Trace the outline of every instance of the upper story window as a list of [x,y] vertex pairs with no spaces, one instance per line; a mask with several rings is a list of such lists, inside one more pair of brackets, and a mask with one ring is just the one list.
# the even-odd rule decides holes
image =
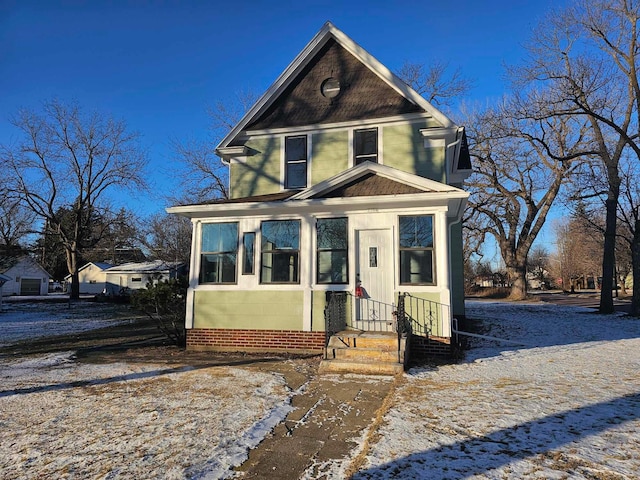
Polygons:
[[261,283],[299,283],[300,220],[283,220],[281,221],[264,221],[261,225]]
[[433,230],[433,216],[429,215],[422,216],[401,216],[399,220],[400,284],[434,285],[434,253]]
[[307,186],[307,162],[308,158],[307,139],[306,135],[294,136],[285,137],[285,188],[289,189],[304,188]]
[[378,164],[378,128],[370,128],[368,129],[354,130],[354,164],[357,165],[365,161],[370,161]]
[[238,243],[238,223],[211,223],[213,224],[202,224],[201,251],[200,283],[212,283],[219,284],[236,282],[236,270]]

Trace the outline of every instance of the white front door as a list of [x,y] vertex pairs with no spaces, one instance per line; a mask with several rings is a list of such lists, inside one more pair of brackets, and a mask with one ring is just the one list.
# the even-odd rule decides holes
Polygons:
[[358,253],[356,261],[356,279],[359,279],[363,297],[356,300],[356,322],[355,327],[364,330],[389,331],[393,330],[394,275],[392,252],[392,235],[390,229],[373,229],[357,231]]

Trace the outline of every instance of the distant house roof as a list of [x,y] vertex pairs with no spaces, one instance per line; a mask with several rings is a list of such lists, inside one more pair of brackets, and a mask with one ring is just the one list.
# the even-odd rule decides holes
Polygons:
[[27,262],[35,266],[41,270],[49,276],[51,275],[34,259],[27,255],[20,255],[18,256],[0,256],[0,273],[4,273],[15,266],[22,262]]
[[160,260],[148,262],[133,262],[111,267],[106,270],[107,273],[157,273],[169,271],[177,269],[183,266],[184,264],[180,262],[167,262]]
[[0,256],[0,273],[6,272],[8,270],[18,263],[20,261],[21,257],[8,256]]
[[[105,262],[89,262],[84,265],[78,269],[78,272],[82,271],[89,267],[93,265],[104,271],[112,267],[113,267],[113,265]],[[69,274],[64,277],[65,280],[69,281],[70,278],[71,280],[71,275]]]
[[[105,270],[114,266],[114,265],[104,262],[89,262],[92,263],[99,268],[103,270]],[[82,268],[84,268],[83,266]]]

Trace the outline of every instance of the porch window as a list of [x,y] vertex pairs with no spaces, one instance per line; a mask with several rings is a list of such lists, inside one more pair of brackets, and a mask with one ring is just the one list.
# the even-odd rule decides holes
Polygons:
[[433,226],[433,215],[424,216],[403,216],[399,217],[400,284],[411,285],[434,285]]
[[317,219],[317,283],[322,284],[346,284],[348,281],[348,274],[347,270],[348,260],[348,239],[347,218],[333,218],[329,219]]
[[213,223],[211,224],[203,224],[202,229],[200,283],[227,284],[232,284],[236,282],[236,270],[238,243],[238,223]]
[[301,188],[305,188],[307,184],[307,135],[295,136],[285,137],[285,188],[292,189]]
[[368,128],[370,129],[354,130],[354,164],[357,165],[366,161],[370,161],[378,164],[378,128]]
[[244,257],[242,273],[245,275],[254,274],[255,242],[255,232],[246,232],[243,237]]
[[285,220],[283,221],[263,221],[261,227],[261,283],[299,283],[299,260],[300,238],[300,220]]

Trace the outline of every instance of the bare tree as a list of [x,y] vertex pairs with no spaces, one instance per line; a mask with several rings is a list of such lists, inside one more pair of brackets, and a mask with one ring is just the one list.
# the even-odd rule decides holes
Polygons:
[[[60,236],[65,251],[68,270],[72,277],[71,298],[79,298],[78,269],[78,258],[83,238],[91,227],[91,222],[102,201],[106,201],[110,192],[125,189],[143,188],[146,157],[138,144],[138,134],[129,132],[124,121],[115,120],[98,113],[87,115],[75,104],[64,104],[56,100],[44,103],[41,111],[21,110],[10,120],[20,134],[18,144],[1,147],[0,154],[8,174],[10,192],[20,197],[26,207],[43,220],[50,231]],[[60,218],[60,211],[67,211],[66,219]],[[64,228],[64,221],[70,221],[69,228]]]
[[158,214],[151,217],[147,223],[146,228],[146,238],[145,243],[147,248],[151,253],[154,258],[172,262],[189,263],[190,256],[192,225],[190,219],[176,215],[162,214]]
[[418,93],[423,96],[431,103],[436,106],[451,108],[454,101],[468,93],[473,86],[473,81],[463,75],[459,68],[451,71],[448,62],[436,61],[428,66],[420,63],[413,63],[406,60],[395,74],[400,78]]
[[540,288],[544,288],[549,272],[549,267],[550,259],[549,252],[544,247],[537,245],[538,246],[533,246],[529,253],[527,264],[529,271],[533,278],[539,282]]
[[220,101],[208,108],[210,123],[207,135],[202,139],[173,140],[171,144],[174,154],[174,159],[181,167],[179,175],[181,194],[169,200],[173,203],[199,203],[221,198],[228,198],[229,194],[228,181],[228,166],[223,164],[215,153],[215,147],[219,142],[236,124],[257,99],[257,95],[249,91],[239,91],[228,102]]
[[553,12],[542,22],[529,47],[530,61],[513,69],[514,77],[522,84],[542,84],[553,93],[552,99],[540,112],[540,116],[582,116],[589,121],[593,143],[603,167],[607,184],[605,204],[606,216],[602,269],[602,287],[600,301],[600,313],[610,313],[614,311],[612,293],[616,236],[616,212],[620,190],[619,162],[626,147],[630,148],[640,160],[640,85],[638,79],[638,66],[640,46],[638,23],[640,16],[640,3],[635,0],[578,0],[564,10]]
[[475,229],[482,235],[491,234],[498,244],[511,284],[510,299],[522,299],[526,297],[526,274],[529,251],[546,220],[547,216],[571,170],[573,162],[582,150],[584,125],[571,119],[556,119],[537,121],[525,115],[519,119],[512,114],[523,106],[523,99],[519,98],[515,104],[508,99],[499,107],[475,116],[468,122],[469,130],[470,151],[474,159],[474,173],[466,183],[471,191],[468,206],[475,220]]
[[616,256],[616,262],[618,266],[618,279],[621,283],[624,294],[626,276],[623,271],[626,264],[630,264],[633,279],[631,315],[640,316],[640,187],[638,183],[637,164],[632,158],[626,156],[622,158],[621,171],[621,193],[619,199],[619,209],[618,246]]
[[19,199],[12,199],[7,192],[0,189],[0,248],[8,253],[12,251],[18,251],[25,247],[24,240],[26,236],[33,232],[35,217],[34,213],[30,210],[21,205]]

